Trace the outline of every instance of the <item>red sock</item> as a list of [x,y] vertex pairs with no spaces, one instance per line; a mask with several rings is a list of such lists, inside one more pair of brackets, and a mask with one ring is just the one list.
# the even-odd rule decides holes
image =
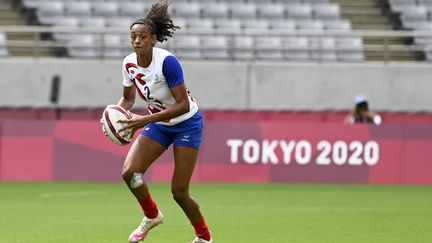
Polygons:
[[196,235],[200,238],[205,239],[203,240],[209,241],[211,237],[210,232],[207,226],[203,217],[199,220],[199,222],[195,224],[192,224],[195,230]]
[[158,214],[158,210],[157,206],[149,194],[146,198],[138,200],[139,203],[143,211],[145,216],[150,219],[156,218]]

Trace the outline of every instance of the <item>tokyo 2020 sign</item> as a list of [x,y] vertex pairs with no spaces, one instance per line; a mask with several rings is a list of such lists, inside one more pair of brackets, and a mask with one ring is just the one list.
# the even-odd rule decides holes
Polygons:
[[[204,136],[193,180],[197,182],[228,182],[255,183],[278,182],[321,183],[422,184],[432,184],[432,125],[424,124],[389,124],[380,126],[358,125],[347,125],[336,123],[254,122],[226,122],[214,121],[205,123]],[[6,121],[0,122],[0,180],[9,181],[87,180],[94,181],[120,181],[122,164],[129,148],[116,145],[103,136],[98,121],[87,120],[37,121]],[[172,153],[168,152],[156,161],[146,175],[146,180],[158,182],[169,182],[174,167]],[[105,168],[102,173],[99,168]]]

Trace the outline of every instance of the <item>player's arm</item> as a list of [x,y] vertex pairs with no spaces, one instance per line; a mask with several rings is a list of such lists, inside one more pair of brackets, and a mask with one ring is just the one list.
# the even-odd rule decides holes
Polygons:
[[183,82],[169,89],[172,95],[176,102],[172,105],[167,107],[167,109],[160,111],[160,112],[145,116],[148,120],[148,123],[152,123],[160,121],[168,120],[179,116],[189,112],[190,107],[188,95],[186,86],[185,86],[184,82]]
[[129,86],[131,87],[124,86],[123,89],[123,95],[120,99],[118,103],[118,105],[122,107],[127,110],[129,110],[133,107],[135,100],[136,93],[135,86]]
[[184,83],[182,83],[170,88],[170,91],[175,100],[175,103],[164,110],[150,115],[143,115],[143,116],[131,113],[132,118],[122,122],[126,123],[128,124],[119,131],[130,130],[132,134],[138,129],[141,128],[150,123],[167,120],[177,117],[188,112],[190,108],[188,95],[186,87]]

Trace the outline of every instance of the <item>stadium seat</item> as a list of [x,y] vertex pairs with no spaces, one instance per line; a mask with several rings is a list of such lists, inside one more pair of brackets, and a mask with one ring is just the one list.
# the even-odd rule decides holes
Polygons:
[[326,3],[328,4],[322,4],[312,5],[314,14],[314,17],[317,19],[340,19],[340,6],[337,4],[330,4]]
[[320,20],[300,20],[296,21],[297,28],[301,30],[305,30],[320,31],[324,30],[324,25],[322,21]]
[[92,5],[89,3],[91,2],[65,2],[65,11],[67,15],[74,16],[91,16],[92,14]]
[[405,8],[404,8],[401,13],[401,18],[402,22],[405,27],[411,28],[415,27],[416,23],[421,22],[427,21],[428,19],[428,13],[427,9],[423,6],[409,6]]
[[[432,37],[421,36],[417,36],[413,39],[416,44],[425,45],[431,45],[432,43]],[[416,24],[415,29],[421,31],[432,31],[432,22],[428,21],[424,21],[426,22],[421,22]]]
[[228,59],[229,57],[229,50],[228,52],[229,47],[228,38],[225,36],[205,36],[201,38],[202,56],[203,58],[214,59]]
[[106,26],[106,19],[103,17],[83,17],[79,19],[80,26],[89,26],[98,27],[102,27]]
[[63,26],[76,27],[80,25],[80,19],[79,17],[71,16],[67,16],[65,17],[52,19],[56,22],[52,22],[57,26]]
[[136,19],[143,17],[145,17],[146,13],[148,9],[147,5],[141,2],[123,2],[125,3],[121,3],[118,7],[118,12],[120,16],[126,16],[131,18]]
[[239,31],[240,30],[242,25],[241,26],[241,21],[237,19],[222,19],[218,20],[215,20],[215,27],[219,29],[224,29],[228,30],[230,29],[235,31]]
[[432,45],[429,45],[425,46],[424,50],[425,56],[427,61],[431,62],[432,60]]
[[0,57],[4,57],[9,55],[9,53],[7,47],[7,41],[6,34],[4,33],[0,33]]
[[22,0],[22,3],[24,7],[28,8],[35,9],[39,7],[39,3],[40,4],[46,0]]
[[197,18],[201,17],[201,13],[200,4],[199,4],[196,2],[177,2],[172,5],[173,15],[173,16],[177,17],[188,18]]
[[332,37],[318,38],[310,37],[309,40],[309,45],[312,49],[311,56],[312,59],[321,61],[335,61],[337,60],[336,49],[336,42],[334,38]]
[[363,47],[362,39],[361,38],[353,37],[337,37],[336,40],[336,44],[338,59],[344,61],[360,61],[364,60]]
[[228,4],[222,2],[218,3],[214,3],[214,2],[209,4],[203,5],[203,10],[202,8],[203,13],[203,17],[207,18],[220,19],[227,19],[229,16],[229,9]]
[[254,41],[252,37],[248,36],[235,36],[233,39],[233,51],[232,49],[233,58],[239,60],[250,60],[254,58],[254,50],[253,52]]
[[94,45],[98,43],[97,37],[94,36],[90,34],[82,34],[82,35],[78,37],[73,39],[74,40],[68,43],[68,48],[67,48],[70,56],[72,57],[83,58],[92,58],[96,57],[101,56],[100,47]]
[[260,18],[265,19],[281,19],[285,18],[285,9],[283,4],[275,3],[268,3],[266,4],[262,4],[258,5],[258,14]]
[[242,22],[242,28],[249,29],[254,29],[267,30],[270,28],[270,24],[268,20],[264,19],[243,19]]
[[284,44],[287,48],[284,53],[285,58],[289,60],[300,61],[306,61],[310,60],[309,50],[308,39],[307,37],[294,37],[290,36],[283,39]]
[[209,29],[213,29],[215,25],[212,19],[196,19],[188,18],[187,20],[186,18],[187,24],[187,28],[192,28]]
[[286,5],[287,17],[289,18],[298,20],[299,19],[311,19],[313,15],[313,13],[312,8],[310,4],[288,4]]
[[107,18],[106,21],[107,26],[114,27],[122,27],[129,28],[132,23],[135,20],[128,17],[110,17],[112,18]]
[[389,3],[391,11],[396,12],[396,13],[400,12],[404,9],[408,7],[411,7],[416,5],[416,0],[389,0]]
[[249,3],[234,3],[230,5],[231,18],[240,18],[253,19],[257,17],[257,8],[255,4]]
[[189,35],[178,35],[180,36],[176,36],[173,40],[173,47],[175,51],[176,55],[177,55],[182,58],[186,58],[197,59],[201,58],[200,45],[200,38],[199,36]]
[[64,6],[63,2],[44,2],[39,4],[38,9],[37,7],[36,15],[39,21],[43,24],[52,24],[58,19],[62,17],[64,17]]
[[295,20],[288,19],[284,19],[282,20],[272,20],[270,23],[270,27],[273,29],[290,30],[295,30],[296,28],[296,24]]
[[267,36],[263,36],[265,37],[260,36],[255,38],[255,45],[257,49],[256,53],[256,57],[259,59],[273,59],[282,60],[284,57],[282,49],[281,50],[282,44],[282,40],[280,37],[276,36],[269,37]]
[[116,2],[94,2],[92,3],[94,15],[97,16],[106,16],[107,18],[110,17],[117,16],[118,14],[118,6],[120,3],[119,4]]
[[331,30],[341,30],[350,31],[352,30],[352,26],[350,21],[348,20],[325,20],[323,21],[324,29]]

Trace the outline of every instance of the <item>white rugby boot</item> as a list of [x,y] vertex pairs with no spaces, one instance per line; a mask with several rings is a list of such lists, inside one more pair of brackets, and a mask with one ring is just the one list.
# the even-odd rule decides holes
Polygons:
[[157,217],[153,219],[150,219],[146,217],[145,216],[141,223],[130,235],[128,239],[130,243],[136,243],[144,239],[150,230],[155,227],[162,223],[164,218],[163,214],[159,211]]
[[209,241],[205,240],[201,238],[200,238],[197,236],[194,240],[189,243],[210,243],[214,242],[212,240],[212,236]]

